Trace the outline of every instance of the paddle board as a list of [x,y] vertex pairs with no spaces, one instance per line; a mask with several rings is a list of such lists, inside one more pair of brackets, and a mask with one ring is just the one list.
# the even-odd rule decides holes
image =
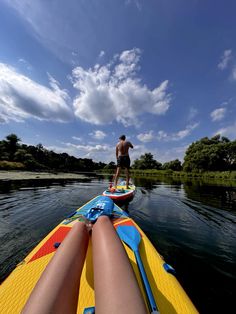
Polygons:
[[[97,196],[78,209],[56,227],[34,248],[5,280],[0,287],[0,312],[11,314],[20,313],[30,294],[45,268],[55,253],[56,247],[55,243],[61,243],[77,220],[81,220],[89,213],[93,215],[93,211],[91,211],[101,198],[101,196]],[[118,227],[126,228],[125,233],[129,232],[129,227],[135,228],[140,233],[140,237],[139,253],[157,306],[160,313],[164,314],[189,313],[198,313],[195,307],[174,275],[172,270],[156,250],[145,234],[133,220],[121,208],[114,204],[111,219],[113,225],[118,231]],[[95,306],[92,257],[91,240],[90,240],[80,282],[80,290],[78,300],[77,314],[85,313]],[[127,245],[123,243],[125,249],[135,273],[146,303],[146,296],[134,253]]]
[[136,188],[134,184],[131,183],[130,182],[128,190],[126,187],[126,183],[127,182],[123,181],[118,184],[116,190],[114,187],[110,187],[103,192],[102,195],[110,198],[113,200],[119,201],[123,201],[129,199],[130,199],[134,196]]

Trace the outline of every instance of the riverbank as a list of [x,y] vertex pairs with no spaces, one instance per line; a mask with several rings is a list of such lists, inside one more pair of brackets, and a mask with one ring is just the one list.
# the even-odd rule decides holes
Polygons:
[[[132,169],[130,172],[131,178],[138,180],[143,178],[148,179],[157,179],[166,183],[171,182],[177,182],[186,183],[190,182],[200,184],[216,185],[225,186],[236,187],[236,171],[226,171],[222,172],[218,171],[206,172],[186,172],[182,171],[162,170],[144,170]],[[107,170],[105,171],[98,171],[97,174],[107,176],[111,176],[114,174],[114,170]],[[120,176],[125,177],[124,171],[122,171]]]
[[36,180],[41,179],[39,180],[45,179],[50,180],[50,179],[54,180],[59,179],[81,179],[86,177],[82,174],[72,173],[66,173],[60,172],[56,173],[42,172],[19,171],[10,170],[12,171],[10,171],[0,170],[0,180]]
[[[177,171],[169,170],[162,170],[150,169],[144,170],[134,169],[130,169],[130,173],[132,177],[154,177],[158,178],[159,177],[166,176],[176,178],[189,178],[210,179],[218,179],[235,180],[236,182],[236,171],[222,171],[194,172]],[[98,173],[102,174],[106,175],[105,174],[109,175],[114,174],[114,169],[109,170],[108,169],[104,170],[99,170]]]

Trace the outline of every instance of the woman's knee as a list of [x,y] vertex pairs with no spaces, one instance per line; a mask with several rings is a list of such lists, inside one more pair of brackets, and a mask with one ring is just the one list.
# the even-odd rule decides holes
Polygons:
[[78,221],[74,224],[74,225],[71,230],[72,231],[76,233],[81,234],[81,232],[84,233],[88,233],[87,228],[84,222]]
[[107,216],[100,216],[97,221],[96,223],[97,227],[99,225],[103,226],[101,225],[111,224],[110,218]]

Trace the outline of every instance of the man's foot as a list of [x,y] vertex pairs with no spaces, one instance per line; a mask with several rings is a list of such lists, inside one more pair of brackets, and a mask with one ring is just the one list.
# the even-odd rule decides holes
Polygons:
[[130,186],[126,186],[126,189],[130,189]]

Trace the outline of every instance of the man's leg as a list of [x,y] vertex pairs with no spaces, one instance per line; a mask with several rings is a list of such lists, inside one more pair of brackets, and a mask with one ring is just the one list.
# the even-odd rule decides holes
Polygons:
[[92,250],[93,254],[94,276],[96,314],[131,314],[129,313],[142,314],[147,313],[146,307],[141,293],[133,270],[125,250],[110,220],[106,215],[99,217],[92,230]]
[[129,169],[127,168],[125,168],[126,178],[126,189],[130,188],[129,187],[129,180],[130,178],[129,173]]
[[117,184],[121,169],[121,167],[117,167],[117,169],[115,177],[114,184],[115,188],[117,188]]
[[89,234],[86,225],[81,222],[77,222],[70,231],[60,246],[44,271],[32,292],[21,314],[23,314],[70,313],[76,313],[80,282],[80,278],[86,255],[89,238]]

